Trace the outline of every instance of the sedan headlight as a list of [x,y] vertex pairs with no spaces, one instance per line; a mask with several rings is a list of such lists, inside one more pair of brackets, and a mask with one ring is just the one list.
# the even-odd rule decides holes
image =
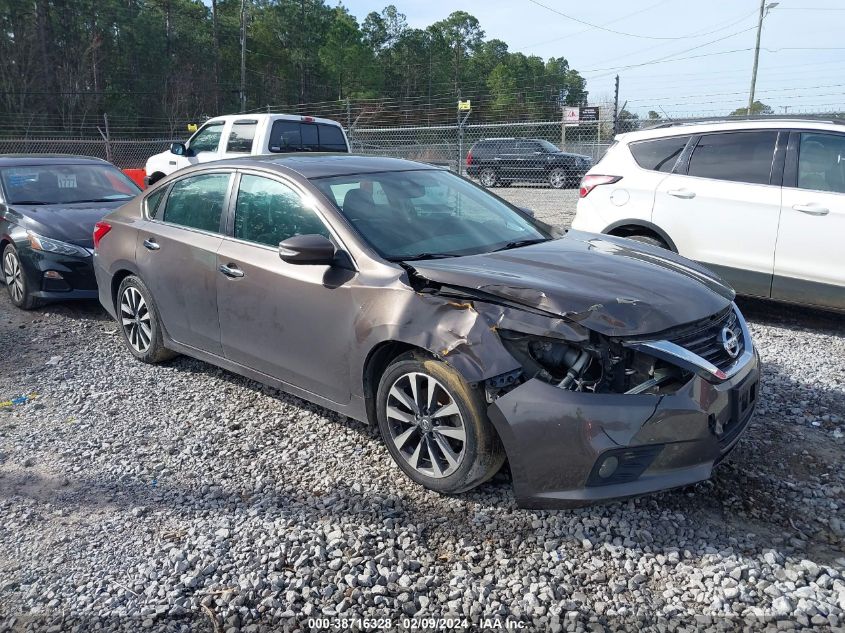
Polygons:
[[31,249],[35,250],[64,255],[85,258],[91,255],[90,251],[80,246],[57,240],[40,236],[30,231],[27,233]]

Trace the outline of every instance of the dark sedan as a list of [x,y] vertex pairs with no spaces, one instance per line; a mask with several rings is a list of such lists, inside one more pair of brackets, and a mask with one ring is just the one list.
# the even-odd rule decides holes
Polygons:
[[119,321],[128,351],[142,362],[160,362],[180,352],[275,386],[353,418],[377,424],[391,457],[413,481],[444,494],[466,491],[492,477],[508,458],[517,500],[524,505],[547,507],[636,494],[699,482],[732,450],[754,411],[758,390],[758,357],[732,291],[706,269],[675,254],[624,239],[571,231],[563,235],[453,173],[402,160],[344,155],[301,155],[227,160],[186,169],[167,178],[99,223],[94,260],[102,305]]
[[515,138],[494,138],[480,140],[473,145],[466,156],[466,174],[477,179],[484,187],[507,186],[514,182],[529,182],[546,183],[555,188],[576,187],[584,175],[592,166],[592,157],[562,151],[552,143],[543,139]]
[[0,258],[3,280],[13,303],[22,309],[31,309],[44,302],[53,300],[97,298],[97,291],[92,262],[94,228],[97,221],[139,193],[140,189],[113,165],[100,159],[75,156],[0,156]]

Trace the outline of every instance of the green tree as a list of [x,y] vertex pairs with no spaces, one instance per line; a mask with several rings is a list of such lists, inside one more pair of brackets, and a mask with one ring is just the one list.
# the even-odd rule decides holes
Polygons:
[[[758,100],[752,103],[751,110],[751,115],[770,115],[774,113],[773,109],[769,106]],[[746,116],[748,113],[748,107],[741,107],[731,112],[729,116]]]

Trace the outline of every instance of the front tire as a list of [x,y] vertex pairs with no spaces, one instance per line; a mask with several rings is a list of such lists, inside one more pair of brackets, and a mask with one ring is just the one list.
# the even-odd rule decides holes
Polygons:
[[31,293],[19,254],[13,244],[7,244],[2,253],[2,277],[12,303],[19,308],[25,310],[30,310],[39,306],[41,302]]
[[504,463],[505,454],[500,441],[486,415],[486,404],[482,396],[470,387],[456,371],[441,361],[408,353],[396,359],[385,372],[380,381],[377,398],[377,413],[380,432],[392,458],[408,477],[425,488],[448,494],[463,492],[477,486],[495,475]]
[[160,318],[152,296],[147,287],[139,277],[131,275],[122,280],[118,290],[116,312],[126,346],[134,357],[146,363],[158,363],[174,357],[175,353],[165,348]]
[[491,168],[485,168],[480,171],[479,176],[479,181],[483,186],[488,188],[492,188],[496,186],[498,181],[498,177],[496,171]]

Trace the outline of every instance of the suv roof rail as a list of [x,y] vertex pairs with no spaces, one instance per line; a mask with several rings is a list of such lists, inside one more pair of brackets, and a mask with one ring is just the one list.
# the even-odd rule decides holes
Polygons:
[[821,123],[826,123],[840,125],[845,125],[845,118],[833,117],[826,115],[795,115],[791,116],[773,116],[729,117],[715,118],[711,117],[695,118],[689,118],[672,121],[664,121],[655,125],[641,128],[643,130],[666,128],[688,125],[753,122],[802,122],[811,121]]

